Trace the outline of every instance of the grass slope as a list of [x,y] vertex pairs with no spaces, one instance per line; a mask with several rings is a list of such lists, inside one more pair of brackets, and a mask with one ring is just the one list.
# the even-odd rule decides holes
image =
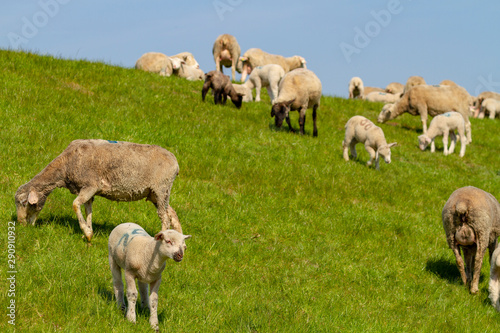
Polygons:
[[[483,265],[479,296],[471,296],[461,282],[452,252],[447,246],[441,222],[441,209],[453,190],[471,184],[500,197],[500,150],[499,121],[471,119],[473,139],[463,159],[457,153],[444,157],[440,138],[435,154],[418,150],[417,137],[421,132],[420,119],[406,114],[382,126],[388,141],[399,143],[392,151],[392,164],[381,163],[380,172],[366,166],[368,155],[361,144],[358,148],[359,160],[344,162],[341,148],[346,120],[359,113],[375,121],[382,104],[324,96],[318,114],[319,138],[312,138],[312,119],[308,110],[305,137],[289,133],[286,124],[280,129],[275,129],[266,92],[261,103],[246,103],[239,111],[231,104],[216,107],[210,94],[204,104],[201,100],[201,82],[191,82],[88,61],[70,61],[20,52],[0,51],[0,215],[4,226],[0,230],[1,294],[0,329],[9,328],[6,308],[10,300],[7,283],[7,221],[16,221],[14,194],[18,186],[30,180],[75,139],[99,138],[161,145],[176,154],[181,170],[173,186],[171,205],[176,209],[186,234],[192,234],[183,263],[167,262],[159,297],[159,315],[161,331],[200,332],[382,332],[394,331],[487,332],[498,331],[500,316],[488,303],[489,262]],[[91,246],[86,245],[71,206],[74,196],[65,189],[56,189],[49,197],[35,227],[16,225],[16,328],[20,331],[80,331],[99,332],[148,331],[148,311],[140,311],[136,326],[126,321],[115,305],[107,256],[107,236],[117,224],[130,221],[139,223],[152,235],[161,227],[153,205],[147,202],[117,203],[96,196],[93,217],[95,235]],[[298,114],[291,113],[292,125],[298,130]]]

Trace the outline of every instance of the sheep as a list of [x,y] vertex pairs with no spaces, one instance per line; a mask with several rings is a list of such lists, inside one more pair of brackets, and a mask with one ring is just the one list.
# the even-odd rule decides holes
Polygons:
[[346,161],[349,161],[348,149],[355,160],[357,157],[357,153],[355,147],[357,143],[364,143],[366,151],[370,154],[370,159],[367,163],[368,166],[372,165],[375,159],[375,168],[379,171],[379,156],[381,155],[386,163],[391,163],[391,152],[390,148],[398,144],[396,142],[388,144],[386,140],[382,129],[366,118],[358,115],[349,119],[345,126],[345,137],[342,143],[343,151],[343,156]]
[[156,52],[149,52],[142,55],[137,61],[134,68],[141,70],[160,74],[162,76],[171,76],[174,70],[180,68],[181,60],[177,58],[171,58],[162,53]]
[[490,263],[490,268],[489,291],[489,297],[493,306],[494,306],[496,310],[500,312],[500,246],[497,246],[496,250],[493,253]]
[[[435,116],[431,122],[427,133],[419,136],[418,137],[419,146],[422,151],[425,150],[428,145],[431,144],[431,152],[435,153],[435,147],[434,140],[436,136],[443,136],[444,155],[446,156],[454,152],[457,139],[454,131],[457,130],[461,141],[460,157],[464,157],[466,146],[465,125],[463,117],[460,113],[452,111],[439,115]],[[448,134],[453,138],[448,151]]]
[[[258,102],[261,100],[260,95],[262,87],[266,87],[272,103],[276,100],[278,93],[279,82],[285,74],[284,69],[280,65],[272,64],[261,66],[254,68],[246,82],[240,85],[237,91],[244,92],[246,96],[250,95],[249,96],[250,101],[254,100],[253,99],[251,91],[254,89],[256,90],[256,96],[255,101]],[[244,101],[249,99],[245,97]],[[247,93],[250,89],[250,94]]]
[[200,68],[199,64],[194,57],[192,53],[188,52],[182,52],[180,53],[169,57],[172,58],[177,58],[181,60],[187,65],[195,68],[198,69]]
[[393,103],[399,100],[401,95],[397,94],[388,93],[382,92],[378,92],[374,91],[364,96],[365,100],[373,102],[378,102]]
[[[158,318],[157,314],[158,304],[158,293],[161,281],[161,275],[166,266],[166,260],[170,258],[177,262],[182,261],[186,247],[185,240],[191,237],[191,235],[184,235],[174,230],[159,231],[153,238],[140,226],[134,223],[122,223],[113,229],[108,239],[108,254],[109,264],[113,279],[113,288],[118,308],[125,312],[127,320],[136,323],[136,312],[135,307],[138,295],[135,280],[138,280],[139,291],[141,298],[141,304],[143,308],[150,308],[150,317],[149,321],[152,328],[158,331]],[[124,301],[124,287],[122,279],[122,268],[124,271],[128,309]],[[148,283],[150,288],[148,295]]]
[[267,53],[257,48],[251,48],[244,53],[240,60],[242,64],[242,71],[241,82],[245,81],[247,74],[250,74],[253,69],[259,66],[263,66],[269,64],[278,64],[284,69],[285,73],[297,68],[306,68],[306,61],[303,57],[299,56],[294,56],[286,58],[280,55],[275,55]]
[[358,98],[356,97],[362,98],[364,94],[364,87],[362,79],[358,77],[352,77],[349,83],[349,98],[351,99]]
[[229,95],[233,103],[238,109],[241,108],[243,96],[243,94],[237,92],[231,83],[229,76],[227,76],[218,71],[211,71],[205,74],[205,81],[202,90],[202,100],[204,101],[207,93],[210,88],[212,88],[214,95],[214,103],[217,104],[221,103],[225,104]]
[[400,94],[402,95],[408,91],[412,88],[418,85],[426,85],[426,83],[424,79],[420,76],[412,76],[408,78],[403,90],[404,91]]
[[[55,188],[68,188],[72,194],[78,194],[73,203],[73,209],[77,215],[80,227],[89,243],[93,235],[92,226],[92,205],[95,195],[116,201],[135,201],[145,198],[153,203],[157,208],[157,213],[162,223],[162,230],[170,228],[171,223],[176,231],[183,232],[177,217],[173,218],[172,210],[169,206],[169,199],[173,183],[179,171],[179,166],[174,154],[159,146],[104,140],[73,140],[66,149],[26,184],[20,186],[15,195],[15,200],[18,221],[22,224],[34,224],[48,197]],[[86,219],[84,218],[80,208],[83,203],[85,207]]]
[[488,114],[490,119],[495,119],[496,113],[497,115],[500,111],[500,100],[499,100],[492,98],[484,98],[481,104],[479,113],[477,118],[482,119],[483,119],[487,111]]
[[291,132],[294,132],[289,119],[289,111],[299,110],[299,115],[300,135],[304,134],[305,117],[307,108],[313,108],[313,115],[312,113],[314,127],[313,134],[315,138],[318,134],[316,122],[316,113],[319,106],[322,93],[322,87],[321,82],[317,76],[310,70],[304,68],[300,68],[289,72],[282,79],[279,85],[278,92],[278,96],[273,103],[271,113],[271,117],[275,117],[275,127],[281,127],[285,118]]
[[442,81],[438,84],[441,85],[454,86],[458,86],[455,82],[451,80],[446,79]]
[[218,36],[215,42],[214,42],[212,51],[216,66],[217,71],[223,72],[223,67],[231,67],[231,75],[232,81],[235,81],[235,72],[240,58],[241,50],[239,45],[235,37],[229,34],[223,34]]
[[[478,287],[480,274],[484,255],[488,247],[491,261],[493,252],[497,246],[497,239],[500,234],[500,204],[494,196],[484,190],[470,186],[456,189],[450,196],[443,208],[442,213],[442,220],[448,245],[453,252],[456,258],[456,263],[460,273],[462,281],[465,285],[469,285],[470,292],[475,295],[478,291]],[[464,270],[464,261],[461,256],[461,250],[464,254],[465,264]],[[470,229],[472,229],[473,235],[471,235]],[[460,237],[461,232],[464,236]]]
[[364,92],[362,96],[360,97],[364,99],[366,95],[367,95],[373,92],[377,92],[384,93],[385,91],[384,89],[376,87],[373,87],[365,86],[363,90],[364,90]]
[[251,85],[253,86],[250,81],[251,80],[247,80],[245,83],[241,84],[232,84],[236,92],[242,95],[243,95],[242,100],[242,102],[252,102],[253,100],[252,90]]
[[434,116],[453,110],[459,112],[465,120],[465,127],[468,143],[472,143],[471,132],[471,125],[469,119],[469,105],[471,101],[471,97],[462,87],[443,86],[417,85],[410,89],[402,96],[400,100],[393,104],[385,104],[382,110],[378,117],[378,122],[383,123],[389,120],[393,119],[406,112],[415,116],[420,115],[423,127],[423,133],[427,134],[427,115]]
[[174,74],[179,77],[184,78],[190,81],[203,81],[205,77],[205,76],[204,72],[200,69],[189,65],[183,61],[182,61],[180,66],[178,69],[173,71]]
[[476,99],[476,109],[474,114],[474,118],[478,118],[480,111],[481,106],[484,99],[488,98],[492,98],[498,100],[500,100],[500,93],[493,92],[489,91],[487,91],[479,94]]
[[404,85],[400,84],[402,83],[395,82],[391,82],[393,83],[388,84],[385,89],[385,92],[398,95],[402,95],[401,94],[404,90]]

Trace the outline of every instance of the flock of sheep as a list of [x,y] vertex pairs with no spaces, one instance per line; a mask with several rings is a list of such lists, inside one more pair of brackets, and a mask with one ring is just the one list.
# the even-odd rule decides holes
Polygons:
[[[152,238],[139,225],[131,223],[120,224],[110,233],[108,245],[110,269],[113,277],[113,287],[118,307],[125,312],[128,320],[136,322],[135,307],[138,295],[135,283],[137,279],[142,306],[150,309],[150,325],[158,331],[157,305],[160,282],[167,258],[181,262],[186,248],[185,240],[191,236],[182,234],[182,228],[176,213],[169,203],[172,185],[179,171],[176,156],[159,146],[104,140],[75,140],[37,175],[16,190],[15,199],[18,222],[34,224],[48,197],[55,188],[66,188],[77,195],[73,207],[84,236],[90,242],[93,236],[92,223],[92,203],[95,195],[116,201],[136,201],[144,198],[154,204],[163,229]],[[204,80],[202,100],[212,88],[215,103],[225,103],[228,96],[239,109],[243,101],[253,101],[253,89],[257,91],[255,100],[259,102],[261,87],[267,87],[272,103],[271,114],[279,128],[285,119],[291,132],[295,131],[290,124],[289,111],[299,110],[300,134],[304,134],[305,110],[312,108],[314,125],[313,136],[317,136],[316,115],[322,92],[321,82],[313,72],[307,69],[305,59],[299,56],[285,57],[269,54],[259,49],[250,49],[240,57],[241,50],[234,36],[225,34],[218,37],[213,46],[213,52],[216,70],[204,74],[192,54],[188,52],[169,57],[160,53],[146,53],[136,63],[136,68],[166,76],[174,75],[191,80]],[[446,81],[437,86],[426,85],[421,77],[411,77],[406,84],[392,83],[384,89],[365,87],[361,79],[356,77],[349,82],[349,97],[386,102],[377,120],[382,123],[405,112],[422,117],[423,134],[417,138],[422,151],[430,144],[434,152],[434,137],[443,135],[445,155],[453,152],[456,142],[455,129],[459,133],[461,144],[460,157],[464,156],[466,144],[472,142],[469,115],[495,117],[500,99],[500,94],[484,93],[474,99],[461,87],[450,81]],[[500,204],[491,194],[473,187],[465,187],[456,190],[449,198],[442,211],[442,219],[449,247],[453,250],[463,282],[470,285],[470,293],[478,292],[479,275],[485,251],[489,249],[491,268],[489,291],[492,304],[500,312],[500,248],[496,245],[500,230]],[[349,161],[349,152],[356,159],[356,143],[363,143],[371,157],[367,164],[379,168],[379,154],[387,164],[391,162],[391,148],[397,143],[387,143],[382,129],[365,117],[355,115],[345,124],[345,136],[342,143],[344,160]],[[233,82],[236,70],[242,73],[242,84],[233,84],[230,78],[222,73],[222,67],[231,67]],[[124,304],[123,269],[127,286],[128,310]],[[435,117],[427,130],[427,114]],[[452,145],[447,149],[448,135],[452,136]],[[85,207],[86,218],[81,211],[81,204]]]

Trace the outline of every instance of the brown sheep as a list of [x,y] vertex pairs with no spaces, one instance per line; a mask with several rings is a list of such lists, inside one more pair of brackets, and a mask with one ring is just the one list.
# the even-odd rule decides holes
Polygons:
[[202,89],[202,100],[204,101],[207,93],[210,88],[213,90],[214,96],[214,104],[225,104],[229,95],[233,103],[238,109],[241,108],[243,98],[244,94],[237,92],[233,86],[230,80],[229,76],[227,76],[218,71],[211,71],[205,74],[205,82]]

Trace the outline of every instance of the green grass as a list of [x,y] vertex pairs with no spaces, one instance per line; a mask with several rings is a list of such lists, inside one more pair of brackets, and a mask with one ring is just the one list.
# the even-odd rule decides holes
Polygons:
[[[500,197],[500,144],[499,121],[471,119],[473,142],[462,159],[456,154],[443,156],[441,139],[437,140],[437,153],[419,150],[416,142],[422,128],[419,117],[404,115],[382,126],[388,141],[400,144],[392,150],[392,164],[381,163],[379,171],[365,166],[369,154],[358,144],[358,160],[344,162],[341,148],[346,120],[359,113],[375,121],[382,104],[323,96],[318,113],[318,138],[312,138],[312,116],[308,110],[305,136],[289,133],[286,123],[281,130],[274,127],[269,98],[264,90],[262,103],[245,103],[239,111],[230,102],[225,106],[214,105],[211,95],[201,102],[201,82],[191,82],[88,61],[70,61],[32,54],[0,51],[0,215],[3,223],[0,232],[1,309],[0,330],[12,329],[5,312],[8,304],[7,222],[16,220],[14,194],[18,186],[30,180],[75,139],[96,138],[162,145],[176,155],[181,169],[173,187],[170,204],[176,209],[186,234],[192,234],[183,262],[168,261],[159,295],[160,330],[186,332],[498,332],[500,316],[488,302],[489,262],[483,265],[479,294],[473,297],[461,283],[452,252],[448,249],[441,221],[441,210],[450,194],[459,187],[473,185]],[[83,331],[98,332],[149,331],[148,312],[140,310],[136,326],[126,321],[115,305],[107,256],[107,239],[111,230],[121,222],[139,222],[151,235],[161,228],[154,206],[147,202],[118,203],[95,197],[93,219],[95,235],[90,247],[84,241],[71,205],[75,196],[65,189],[56,189],[49,197],[35,227],[16,225],[16,328],[21,332]],[[292,125],[298,130],[298,114],[291,113]]]

